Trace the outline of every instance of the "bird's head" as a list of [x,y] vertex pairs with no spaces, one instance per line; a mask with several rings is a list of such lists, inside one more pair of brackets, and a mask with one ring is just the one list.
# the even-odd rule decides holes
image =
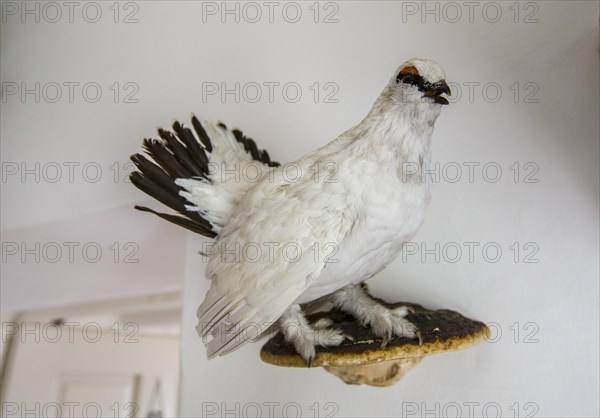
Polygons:
[[398,69],[390,82],[390,87],[395,100],[398,100],[404,103],[430,103],[438,105],[445,105],[449,103],[447,99],[442,94],[450,95],[451,91],[445,80],[445,73],[439,64],[431,60],[413,58],[403,63]]

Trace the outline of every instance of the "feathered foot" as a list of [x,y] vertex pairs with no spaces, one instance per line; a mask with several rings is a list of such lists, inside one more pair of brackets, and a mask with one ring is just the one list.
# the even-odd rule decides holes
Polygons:
[[313,361],[316,353],[315,346],[336,346],[341,344],[348,336],[338,329],[331,328],[332,321],[325,318],[321,319],[311,326],[305,318],[299,305],[291,305],[282,316],[279,320],[281,331],[287,341],[294,345],[295,349],[301,357],[307,361],[307,366],[311,367]]
[[385,347],[393,335],[414,339],[418,338],[420,346],[422,343],[421,335],[415,325],[405,319],[405,316],[413,312],[412,308],[404,306],[393,309],[388,308],[376,300],[371,297],[361,285],[352,285],[339,290],[332,295],[332,301],[337,307],[354,316],[359,322],[365,326],[370,326],[376,336],[382,338],[382,347]]

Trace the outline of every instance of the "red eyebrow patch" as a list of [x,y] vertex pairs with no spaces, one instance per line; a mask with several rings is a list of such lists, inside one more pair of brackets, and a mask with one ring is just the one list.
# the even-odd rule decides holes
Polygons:
[[400,74],[407,74],[409,73],[415,75],[419,75],[419,73],[415,66],[408,66],[406,67],[405,67],[401,70]]

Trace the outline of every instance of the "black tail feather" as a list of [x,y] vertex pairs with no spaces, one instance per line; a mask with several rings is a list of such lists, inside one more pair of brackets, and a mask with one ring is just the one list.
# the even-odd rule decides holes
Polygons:
[[142,211],[151,213],[164,219],[168,221],[198,234],[212,238],[217,236],[217,234],[209,228],[206,228],[184,217],[175,215],[160,213],[149,208],[141,206],[135,206],[135,209]]
[[200,141],[204,147],[208,152],[212,152],[212,145],[209,137],[204,128],[197,118],[195,117],[197,116],[192,116],[192,124],[198,136]]
[[187,210],[186,206],[189,202],[179,194],[184,189],[174,183],[176,178],[208,178],[208,159],[203,149],[193,137],[190,130],[188,134],[177,121],[174,126],[177,136],[171,132],[159,129],[158,133],[162,140],[148,139],[143,140],[143,148],[152,160],[141,154],[132,154],[131,159],[139,171],[132,172],[130,176],[131,181],[136,187],[183,216],[160,213],[140,206],[135,208],[143,211],[150,212],[168,221],[183,227],[189,230],[211,238],[216,236],[210,223],[197,212]]
[[[182,178],[186,179],[197,178],[209,181],[209,155],[213,149],[211,141],[206,131],[198,119],[193,115],[192,124],[198,140],[190,129],[183,126],[178,122],[173,123],[173,133],[159,128],[158,133],[161,139],[144,139],[143,147],[148,157],[142,154],[133,154],[131,159],[138,170],[131,173],[130,178],[132,183],[139,189],[180,214],[178,215],[161,213],[142,206],[135,206],[138,210],[155,214],[163,219],[202,235],[212,238],[217,235],[209,221],[196,211],[190,211],[185,207],[190,203],[179,193],[185,190],[175,183],[175,179]],[[243,145],[245,150],[256,160],[272,167],[280,164],[271,161],[269,155],[266,150],[259,150],[256,144],[252,139],[245,137],[241,131],[235,129],[233,133],[237,141]],[[225,124],[220,124],[221,129],[227,130]]]
[[165,147],[164,143],[154,139],[145,139],[143,142],[144,149],[153,160],[173,178],[190,178],[190,173],[181,166],[177,160]]
[[179,122],[174,122],[173,127],[178,137],[184,144],[189,151],[189,155],[195,162],[204,172],[208,171],[208,158],[204,150],[200,145],[194,136],[191,130],[182,126]]
[[259,150],[254,140],[245,136],[240,130],[234,129],[232,132],[236,140],[243,145],[246,152],[250,153],[253,159],[261,162],[271,167],[275,167],[281,165],[276,162],[272,162],[268,153],[266,150]]
[[[262,150],[261,155],[261,160],[270,166],[271,166],[272,163],[271,162],[270,157],[267,151],[266,150]],[[276,163],[275,163],[275,164],[279,165]]]
[[178,195],[180,189],[174,182],[172,178],[159,167],[151,162],[142,154],[134,154],[130,158],[143,175],[158,186],[176,195]]
[[161,187],[161,186],[155,183],[148,177],[139,172],[133,172],[130,176],[130,180],[136,187],[175,211],[181,212],[185,213],[185,200],[177,194],[173,194],[169,189]]
[[193,160],[188,150],[173,133],[159,129],[159,136],[165,141],[167,148],[178,161],[181,166],[185,169],[188,174],[187,178],[204,175],[204,173],[201,167],[196,164]]

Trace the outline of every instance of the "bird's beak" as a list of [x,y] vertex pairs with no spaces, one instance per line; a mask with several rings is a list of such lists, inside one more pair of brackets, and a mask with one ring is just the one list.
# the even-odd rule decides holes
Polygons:
[[435,103],[445,105],[450,104],[446,97],[440,96],[445,93],[449,96],[451,95],[451,91],[449,87],[446,82],[443,80],[428,86],[428,87],[424,94],[425,97],[432,97]]

